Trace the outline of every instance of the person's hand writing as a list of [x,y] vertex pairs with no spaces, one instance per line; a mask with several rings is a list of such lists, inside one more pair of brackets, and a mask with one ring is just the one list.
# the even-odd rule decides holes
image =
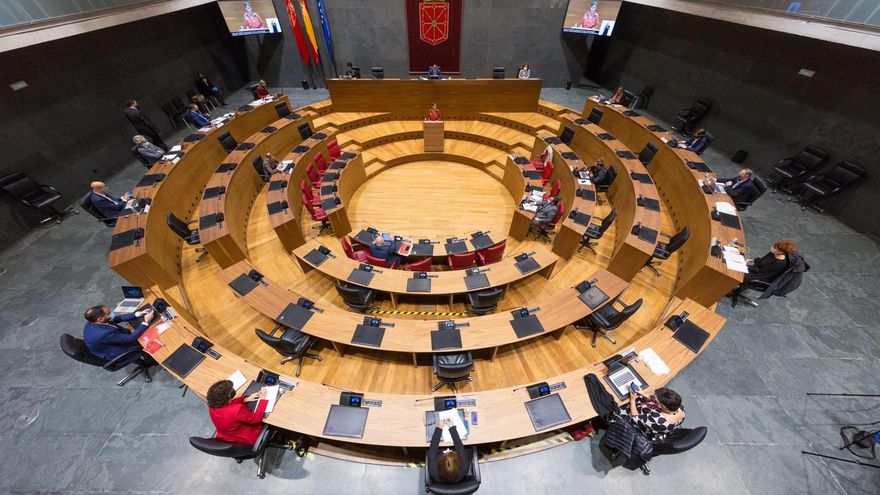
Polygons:
[[260,391],[252,394],[245,398],[245,402],[251,402],[259,400],[262,398],[261,395],[262,391]]
[[438,426],[442,429],[446,430],[452,427],[452,421],[448,419],[443,419],[438,422]]
[[265,400],[267,395],[266,390],[267,389],[263,388],[257,393],[259,401],[260,400]]

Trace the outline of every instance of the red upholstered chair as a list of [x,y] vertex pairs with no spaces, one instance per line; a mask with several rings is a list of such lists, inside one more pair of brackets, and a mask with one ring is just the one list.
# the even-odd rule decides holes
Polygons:
[[404,265],[403,268],[405,270],[417,272],[424,271],[431,271],[432,267],[432,257],[427,257],[420,260],[415,261]]
[[544,162],[540,160],[530,160],[530,166],[536,170],[541,171],[545,168]]
[[476,257],[476,252],[468,252],[470,253],[452,254],[447,256],[447,261],[451,270],[465,269],[474,266]]
[[320,198],[315,197],[313,192],[306,179],[305,178],[301,180],[300,186],[302,194],[306,197],[311,204],[316,207],[320,206],[321,202]]
[[556,179],[553,183],[551,190],[549,194],[550,197],[556,197],[561,189],[562,185],[561,181],[560,179]]
[[355,251],[352,246],[348,239],[348,236],[344,236],[341,238],[341,242],[344,253],[350,258],[362,262],[366,262],[366,257],[367,253],[363,250],[359,250]]
[[335,139],[328,143],[327,148],[328,153],[331,161],[335,160],[341,155],[341,151],[338,143],[336,139]]
[[395,269],[398,267],[398,263],[395,259],[392,263],[389,267],[386,260],[379,258],[374,257],[368,253],[365,252],[364,254],[367,263],[374,266],[386,268]]
[[542,185],[546,185],[549,181],[549,180],[553,173],[555,167],[551,161],[545,166],[541,172]]
[[326,213],[323,209],[312,206],[304,193],[302,196],[302,203],[309,213],[313,221],[320,221],[321,225],[319,231],[319,233],[323,232],[326,229],[332,229],[328,221],[328,217]]
[[318,172],[322,177],[328,168],[328,164],[324,157],[322,153],[318,153],[315,158],[315,162]]
[[498,262],[502,260],[506,246],[506,238],[505,240],[482,250],[476,251],[477,262],[481,265],[485,265]]
[[307,175],[310,181],[314,185],[320,183],[320,179],[319,174],[315,167],[313,163],[309,163],[306,168]]

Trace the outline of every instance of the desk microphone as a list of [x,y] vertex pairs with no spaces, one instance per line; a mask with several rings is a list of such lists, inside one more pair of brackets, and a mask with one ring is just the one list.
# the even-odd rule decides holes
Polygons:
[[432,400],[436,397],[433,396],[431,397],[417,399],[413,402],[417,403],[422,402],[428,400]]
[[324,309],[314,306],[313,305],[310,309],[311,311],[319,313],[323,313],[324,311]]
[[536,253],[536,251],[532,251],[525,254],[529,257],[535,255]]
[[427,278],[438,278],[438,275],[426,275]]
[[464,323],[455,323],[455,326],[458,327],[469,327],[470,325],[470,323],[466,322]]
[[541,308],[540,307],[536,307],[532,309],[528,309],[530,315],[541,310]]
[[334,389],[342,391],[346,391],[346,390],[341,388],[330,385],[327,384],[322,382],[321,385],[325,387]]
[[377,273],[384,273],[382,272],[384,271],[380,270],[374,268],[370,271]]
[[395,325],[395,323],[389,322],[382,322],[378,325],[380,326],[387,327],[394,327]]

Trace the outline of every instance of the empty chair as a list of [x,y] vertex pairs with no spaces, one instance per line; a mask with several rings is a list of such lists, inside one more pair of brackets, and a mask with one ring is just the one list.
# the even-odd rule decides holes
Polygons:
[[362,262],[366,262],[366,255],[367,253],[363,250],[354,250],[351,244],[348,239],[348,236],[343,236],[340,240],[343,250],[347,257]]
[[811,177],[805,181],[802,188],[796,197],[789,197],[789,201],[799,202],[802,210],[810,207],[821,213],[825,210],[814,203],[838,193],[862,178],[866,173],[865,169],[855,163],[844,161],[827,171]]
[[308,184],[305,178],[300,181],[300,188],[302,193],[309,202],[315,207],[320,207],[321,203],[321,199],[315,196],[313,190]]
[[[653,442],[653,456],[678,454],[685,452],[697,446],[703,441],[707,434],[707,429],[704,425],[693,429],[685,428],[678,428],[661,441],[657,442]],[[645,475],[649,475],[651,470],[646,462],[639,467]]]
[[504,289],[500,287],[496,287],[480,291],[466,293],[467,302],[470,307],[467,312],[479,315],[487,314],[496,310],[498,305],[504,294]]
[[637,96],[630,91],[626,90],[625,89],[619,102],[620,105],[632,108],[637,100]]
[[54,207],[54,203],[63,197],[54,187],[39,183],[18,171],[6,175],[0,178],[0,188],[14,199],[24,205],[37,210],[45,209],[51,214],[40,222],[45,223],[51,220],[60,224],[64,216],[69,213],[79,214],[72,206],[59,210]]
[[[170,210],[166,216],[166,223],[172,231],[189,245],[200,245],[200,240],[198,228],[192,228],[185,222],[176,217]],[[196,248],[196,252],[201,254],[197,257],[196,262],[200,261],[207,255],[207,251],[203,248]]]
[[643,109],[647,108],[648,104],[653,93],[653,87],[649,86],[645,86],[639,94],[637,95],[632,107],[634,109]]
[[440,354],[433,354],[433,371],[439,382],[432,387],[432,392],[435,392],[443,386],[448,384],[455,394],[456,392],[456,383],[462,381],[471,381],[470,373],[473,368],[473,358],[470,352],[464,353]]
[[505,77],[505,67],[497,66],[493,68],[492,77],[494,79],[504,79]]
[[529,228],[529,232],[533,234],[535,240],[541,238],[546,239],[549,243],[550,239],[549,234],[555,230],[556,226],[562,217],[565,211],[565,205],[563,201],[559,201],[557,214],[551,222],[547,224],[536,223],[532,223]]
[[291,114],[289,107],[285,101],[277,101],[274,106],[279,119],[287,116]]
[[321,222],[319,229],[319,234],[328,229],[332,229],[327,214],[323,209],[313,206],[305,194],[302,194],[302,203],[306,208],[310,215],[313,221]]
[[160,107],[169,119],[173,128],[178,128],[188,124],[184,118],[186,114],[186,110],[181,111],[175,108],[171,102],[167,102],[160,105]]
[[[457,483],[453,484],[442,483],[438,480],[434,480],[426,468],[425,479],[425,493],[439,495],[469,495],[475,493],[479,489],[481,482],[481,477],[479,465],[478,450],[476,447],[466,447],[465,452],[470,458],[469,469],[464,478]],[[429,461],[427,458],[428,453],[426,451],[426,466]]]
[[486,265],[499,262],[502,260],[506,246],[506,238],[505,240],[481,250],[475,252],[478,264],[481,265]]
[[399,264],[397,260],[392,260],[390,266],[385,259],[379,258],[372,256],[369,252],[365,252],[366,262],[371,265],[384,268],[396,269]]
[[252,164],[255,170],[264,182],[268,182],[271,180],[271,176],[264,168],[264,161],[262,155],[258,155],[252,159]]
[[328,164],[322,153],[318,153],[315,159],[315,163],[318,173],[323,177],[328,167]]
[[[613,165],[608,167],[607,168],[607,181],[603,184],[595,184],[595,186],[597,193],[607,193],[610,188],[616,179],[618,175],[617,169]],[[601,204],[603,201],[598,201],[597,197],[597,203]]]
[[574,130],[566,126],[565,126],[560,136],[560,140],[567,145],[571,145],[572,140],[574,136]]
[[[126,363],[135,355],[143,355],[143,350],[139,348],[133,349],[118,356],[111,360],[107,361],[92,354],[82,340],[65,333],[60,337],[60,345],[64,353],[77,361],[90,365],[103,368],[105,371],[115,372],[125,367],[126,365],[119,366],[119,363]],[[149,366],[156,363],[143,357],[136,361],[134,370],[117,382],[117,386],[123,386],[129,381],[139,374],[144,373],[145,382],[151,382],[152,380],[149,370]]]
[[290,448],[285,444],[277,444],[272,442],[272,438],[275,432],[270,426],[265,425],[262,431],[253,445],[248,444],[234,443],[214,438],[190,437],[189,441],[192,446],[198,450],[210,455],[234,459],[239,463],[245,460],[257,459],[258,469],[257,477],[261,479],[265,478],[266,464],[266,453],[269,448]]
[[654,260],[666,260],[676,251],[684,245],[688,239],[691,231],[687,225],[683,229],[670,238],[668,243],[658,242],[656,246],[653,254],[645,265],[649,269],[654,272],[657,277],[661,276],[656,267],[660,263]]
[[562,185],[562,183],[560,179],[556,179],[551,187],[551,190],[549,194],[549,197],[556,197],[561,189]]
[[467,252],[469,253],[451,254],[447,256],[447,262],[451,270],[465,269],[474,266],[476,258],[476,252]]
[[657,151],[657,147],[652,143],[648,142],[639,154],[638,158],[641,163],[646,166],[651,162]]
[[341,155],[341,151],[337,140],[335,138],[327,144],[327,149],[329,157],[331,161],[336,160]]
[[198,94],[195,90],[191,89],[185,91],[188,101],[195,103],[203,110],[212,110],[216,108],[216,107],[212,101],[203,95]]
[[773,166],[774,176],[770,179],[772,191],[775,192],[780,189],[790,193],[794,192],[793,186],[808,175],[826,163],[830,156],[828,152],[815,146],[808,145],[795,156],[781,160]]
[[91,204],[91,192],[88,192],[78,201],[81,208],[102,222],[106,227],[112,227],[116,225],[117,219],[116,217],[103,217],[99,211]]
[[306,172],[309,179],[312,184],[320,184],[320,179],[319,174],[317,170],[312,163],[309,163],[306,168]]
[[284,327],[277,324],[269,334],[258,328],[255,331],[256,335],[265,343],[271,347],[284,357],[280,362],[282,365],[295,359],[297,360],[297,364],[295,375],[300,377],[303,361],[306,357],[320,361],[322,360],[321,356],[313,353],[309,353],[308,350],[315,341],[314,337],[292,328],[285,328],[280,337],[273,336],[277,330]]
[[223,131],[217,138],[219,142],[226,152],[228,153],[232,152],[236,148],[238,144],[234,137],[227,131]]
[[336,289],[339,295],[343,298],[343,302],[349,307],[363,313],[380,307],[372,304],[376,296],[375,290],[364,287],[343,284],[342,282],[336,282]]
[[403,267],[404,270],[416,272],[426,271],[430,271],[432,268],[432,261],[433,261],[431,257],[427,257],[422,259],[405,264]]
[[714,100],[707,98],[698,98],[696,102],[690,107],[684,109],[676,115],[676,119],[681,123],[680,131],[687,134],[693,130],[698,122],[708,113],[714,102]]
[[381,67],[372,67],[371,70],[371,75],[372,79],[384,79],[384,69]]
[[593,108],[590,113],[587,120],[594,124],[599,125],[604,113],[601,109],[597,108]]
[[546,185],[549,181],[555,169],[553,162],[548,162],[541,171],[541,175],[542,185]]
[[768,188],[768,186],[764,180],[754,174],[751,179],[752,183],[754,186],[754,192],[747,197],[735,202],[735,205],[738,211],[745,211],[750,206],[766,192]]
[[[600,335],[608,340],[615,345],[617,341],[606,332],[616,329],[633,315],[640,307],[643,301],[641,298],[630,305],[623,304],[619,296],[611,302],[601,307],[575,324],[575,328],[580,329],[588,329],[593,332],[591,344],[595,348],[597,344],[597,339]],[[620,311],[614,307],[618,303],[621,307]]]
[[616,209],[612,209],[610,213],[601,221],[600,225],[590,223],[582,238],[576,251],[580,252],[582,248],[587,248],[595,254],[597,253],[591,244],[591,241],[601,239],[616,217]]

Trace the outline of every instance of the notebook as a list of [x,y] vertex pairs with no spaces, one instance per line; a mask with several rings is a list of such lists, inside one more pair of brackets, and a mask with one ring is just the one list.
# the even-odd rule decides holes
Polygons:
[[259,285],[259,282],[253,280],[246,274],[242,274],[232,281],[229,285],[233,290],[241,296],[245,296],[251,291]]
[[446,349],[460,349],[462,345],[460,329],[457,328],[453,329],[448,329],[432,331],[431,336],[432,350],[436,351]]
[[290,303],[286,307],[275,319],[279,323],[289,328],[297,330],[301,330],[314,314],[313,312],[298,305]]
[[484,249],[493,245],[494,241],[487,235],[484,234],[471,239],[471,242],[477,250]]
[[629,151],[624,150],[622,151],[617,151],[616,153],[620,158],[631,159],[635,159],[636,157],[633,153]]
[[515,264],[516,268],[524,275],[540,268],[539,263],[533,258],[529,257],[527,259],[520,261]]
[[461,241],[449,242],[445,244],[445,248],[448,254],[459,254],[464,253],[468,251],[468,249],[464,241],[459,240]]
[[736,215],[733,215],[725,213],[719,213],[720,223],[725,226],[731,228],[737,229],[741,229],[741,225],[739,219]]
[[358,344],[374,347],[380,347],[384,336],[385,331],[385,327],[377,327],[360,324],[357,326],[352,338],[351,343]]
[[368,272],[357,268],[352,271],[347,280],[356,284],[364,286],[368,286],[375,274],[372,271]]
[[654,211],[660,211],[660,205],[659,200],[651,198],[643,198],[643,207],[649,210]]
[[413,245],[413,249],[410,256],[427,257],[433,256],[434,248],[434,244],[424,244],[420,242]]
[[473,290],[488,287],[490,284],[487,277],[485,273],[481,273],[479,274],[470,276],[465,276],[464,279],[465,284],[468,290]]
[[695,353],[698,353],[709,337],[709,333],[704,330],[695,324],[688,320],[683,323],[675,332],[673,336],[676,340]]
[[643,240],[650,243],[655,243],[657,236],[657,231],[643,226],[639,229],[638,237]]
[[350,438],[362,438],[370,408],[346,406],[333,404],[327,417],[323,431],[323,435]]
[[635,383],[640,389],[644,389],[647,384],[637,372],[628,365],[625,365],[607,374],[603,377],[605,381],[616,395],[619,400],[627,398],[630,392],[630,384]]
[[181,378],[185,378],[205,359],[205,355],[194,348],[186,344],[181,344],[171,355],[162,362],[163,367],[172,371]]
[[320,252],[316,249],[314,249],[308,253],[303,257],[305,261],[315,266],[318,266],[326,260],[328,256]]
[[525,406],[536,432],[540,432],[571,421],[571,418],[561,398],[557,393],[545,396],[525,402]]
[[411,278],[407,280],[407,285],[406,292],[431,292],[431,279],[425,279]]
[[595,201],[596,197],[595,191],[590,189],[578,189],[576,195],[581,198],[585,200],[591,201]]
[[363,244],[368,245],[373,243],[374,239],[374,235],[366,230],[362,230],[354,236],[354,240]]
[[536,315],[533,314],[528,316],[511,320],[510,323],[516,335],[519,339],[544,332],[544,329],[541,323],[538,319]]
[[610,298],[603,291],[597,287],[594,286],[579,295],[579,299],[592,309],[596,309],[602,304]]

